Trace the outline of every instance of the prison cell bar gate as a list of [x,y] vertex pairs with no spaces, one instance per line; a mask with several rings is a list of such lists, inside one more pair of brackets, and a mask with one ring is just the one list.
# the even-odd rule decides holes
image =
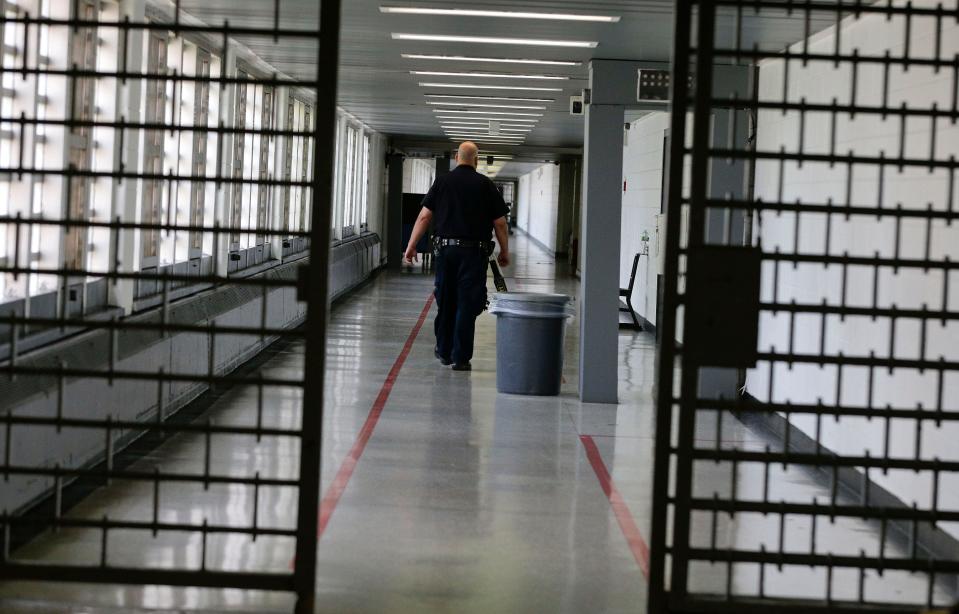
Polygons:
[[[959,268],[959,262],[930,251],[935,231],[956,231],[956,156],[939,153],[936,131],[959,120],[959,56],[943,57],[943,28],[959,26],[959,9],[892,1],[819,3],[808,0],[679,0],[676,10],[671,89],[671,110],[662,337],[658,362],[649,613],[876,611],[907,613],[948,605],[959,571],[959,553],[934,542],[955,542],[938,523],[959,521],[959,509],[940,508],[941,479],[959,474],[959,458],[939,459],[921,451],[923,431],[959,422],[959,407],[951,407],[943,392],[946,378],[959,374],[959,355],[927,357],[927,330],[959,321],[957,306],[950,303],[950,278]],[[735,126],[737,111],[799,114],[798,147],[763,151],[754,142],[710,138],[710,119],[727,112]],[[782,97],[759,96],[755,77],[751,96],[715,97],[713,87],[717,64],[749,65],[753,70],[761,60],[783,60]],[[790,164],[825,164],[845,170],[846,198],[821,202],[784,198],[784,169]],[[709,188],[711,167],[733,162],[779,166],[775,198],[711,194]],[[921,107],[890,104],[890,69],[929,68],[951,83],[951,104]],[[790,98],[789,69],[818,62],[848,68],[852,76],[844,95],[825,102]],[[898,151],[876,155],[837,151],[837,124],[860,115],[893,122]],[[886,356],[828,351],[827,328],[859,317],[889,322]],[[829,237],[839,220],[870,218],[891,224],[893,239],[883,254],[834,253]],[[884,174],[906,168],[942,172],[947,176],[937,202],[884,205]],[[777,399],[772,376],[802,364],[835,371],[834,399],[810,402]],[[923,272],[942,294],[941,304],[900,309],[879,300],[880,278],[898,271]],[[823,437],[826,421],[852,417],[879,421],[883,440],[881,455],[827,449]],[[845,50],[841,38],[845,24],[870,16],[901,25],[901,51],[872,54]],[[780,273],[788,267],[817,266],[838,272],[837,298],[815,303],[781,296]],[[905,370],[931,374],[931,408],[916,391],[913,405],[874,401],[874,380],[880,369],[891,374]],[[800,44],[769,50],[745,43],[744,22],[764,15],[797,21],[803,34]],[[868,476],[890,470],[905,470],[932,483],[928,506],[883,497]],[[863,521],[879,538],[872,551],[842,552],[816,538],[818,529],[837,519]],[[826,497],[770,499],[770,473],[779,467],[800,468],[828,484]],[[768,388],[753,398],[729,389],[724,393],[703,392],[704,376],[717,369],[741,373],[758,365],[769,367]],[[778,442],[757,451],[723,441],[723,425],[738,418],[783,425]],[[749,514],[772,520],[779,527],[757,547],[717,534],[720,520],[747,533]],[[788,318],[788,349],[760,348],[757,331],[761,314]],[[799,590],[770,589],[765,579],[784,568],[815,570],[817,582],[804,582]],[[897,573],[917,578],[919,587],[897,600],[875,596],[875,583]],[[854,169],[877,169],[877,201],[857,203],[852,186]],[[812,251],[799,235],[803,215],[825,215],[825,247]],[[828,113],[826,150],[804,147],[808,113]],[[889,445],[893,420],[904,421],[916,432],[913,454],[891,454]],[[795,340],[797,317],[818,316],[818,351],[800,351]],[[843,375],[856,367],[868,372],[864,402],[843,401]],[[918,357],[897,353],[896,323],[911,323],[921,330]],[[919,121],[930,128],[928,155],[908,155],[906,122]],[[795,215],[792,246],[763,235],[763,222]],[[864,304],[848,299],[852,268],[866,269],[873,297]],[[857,77],[868,65],[881,71],[879,104],[867,103]],[[933,53],[920,54],[910,42],[911,26],[922,18],[931,24]],[[740,466],[759,465],[761,498],[747,496],[738,483]],[[905,249],[902,226],[912,221],[924,225],[925,255]],[[728,469],[730,484],[697,493],[706,466]],[[809,519],[809,540],[787,546],[787,517]],[[828,51],[810,39],[824,23],[835,28]],[[737,215],[752,225],[752,237],[731,230]],[[804,415],[816,427],[805,434],[789,420]],[[723,579],[717,587],[698,582],[697,571]],[[851,478],[862,483],[854,498],[845,488]],[[720,237],[707,228],[718,219],[725,225]],[[688,192],[683,189],[684,170],[691,170]],[[711,323],[702,303],[719,314]],[[713,427],[715,437],[697,443]],[[762,276],[772,268],[772,283]]]
[[[71,181],[86,191],[90,181],[108,181],[112,191],[127,181],[166,186],[168,195],[181,183],[220,191],[254,185],[273,189],[310,188],[311,229],[232,227],[228,224],[173,220],[172,212],[145,222],[114,215],[108,220],[72,216],[69,205],[59,219],[18,214],[0,218],[0,226],[15,237],[13,258],[0,261],[0,273],[13,277],[47,275],[59,279],[56,315],[0,314],[0,325],[10,330],[10,357],[0,369],[10,382],[34,379],[50,383],[58,398],[53,415],[21,415],[7,407],[0,416],[6,444],[0,472],[5,482],[15,475],[45,480],[53,486],[45,512],[18,516],[5,509],[0,517],[4,547],[0,556],[0,579],[17,580],[250,589],[296,592],[296,612],[314,611],[329,258],[340,12],[340,0],[322,0],[315,28],[300,21],[297,28],[281,27],[281,1],[272,2],[272,27],[209,25],[182,18],[181,0],[174,0],[172,20],[101,19],[79,10],[88,0],[71,0],[69,18],[0,11],[0,29],[12,23],[22,28],[23,64],[0,69],[21,79],[41,76],[66,78],[71,104],[62,118],[20,116],[0,118],[21,136],[15,164],[0,171],[18,181],[58,178],[66,182],[69,202]],[[311,91],[315,97],[315,128],[302,130],[277,129],[272,123],[255,127],[225,125],[222,116],[216,126],[169,123],[124,118],[100,119],[75,108],[78,87],[103,79],[113,79],[119,91],[131,80],[156,81],[178,88],[184,83],[207,83],[221,88],[255,85]],[[232,234],[256,232],[265,236],[309,241],[309,258],[297,274],[237,276],[218,271],[186,273],[157,268],[135,271],[120,261],[119,244],[122,232],[197,233],[212,238],[214,258]],[[124,144],[150,130],[218,135],[217,172],[197,175],[126,168],[121,156],[111,169],[97,170],[84,163],[36,167],[23,145],[26,136],[46,127],[62,127],[66,141],[78,130],[111,130],[122,153]],[[197,36],[223,45],[217,50],[225,65],[234,38],[271,40],[275,46],[294,39],[316,46],[316,75],[310,80],[273,76],[228,75],[224,66],[215,77],[197,66],[195,74],[161,71],[154,75],[134,69],[129,63],[131,32],[166,32],[175,39]],[[225,174],[222,164],[227,137],[256,136],[312,139],[312,181]],[[155,421],[99,419],[64,415],[64,383],[77,378],[157,383]],[[183,284],[248,288],[260,293],[263,308],[260,326],[237,326],[171,321],[171,289]],[[177,522],[161,519],[160,487],[164,484],[232,485],[252,491],[252,502],[245,511],[250,525]],[[118,368],[117,338],[125,331],[164,336],[176,333],[207,335],[210,351],[209,368],[185,373]],[[183,420],[164,414],[163,386],[172,383],[219,387],[245,386],[257,390],[256,424],[243,425]],[[222,435],[282,439],[299,443],[298,476],[287,479],[211,472],[211,440]],[[159,317],[151,319],[89,318],[66,309],[66,293],[93,278],[113,283],[151,281],[162,297]],[[216,339],[226,336],[294,340],[306,343],[302,377],[265,377],[254,369],[219,372],[213,356]],[[10,449],[18,427],[100,432],[106,455],[98,462],[81,466],[20,465]],[[152,520],[76,517],[62,510],[64,489],[82,481],[100,487],[114,479],[152,485]],[[202,472],[151,471],[114,465],[114,448],[122,435],[202,436],[205,460]],[[35,226],[61,228],[65,233],[97,230],[110,233],[110,266],[95,270],[83,261],[43,268],[28,262],[22,237]],[[176,532],[198,537],[202,542],[199,566],[187,568],[112,564],[107,554],[111,533],[120,530],[162,535]],[[104,364],[46,365],[19,357],[18,342],[25,331],[57,328],[63,331],[91,330],[106,334]],[[294,542],[295,562],[275,571],[237,571],[218,569],[207,560],[207,539],[219,535],[288,538]],[[118,55],[115,71],[77,65],[56,67],[33,51],[41,27],[70,29],[71,37],[108,30],[117,31]],[[17,560],[17,535],[72,528],[100,532],[100,552],[85,565]],[[289,488],[298,491],[295,527],[258,526],[260,489]],[[302,418],[299,428],[264,426],[264,390],[271,388],[302,391]],[[267,326],[267,297],[282,288],[294,289],[306,306],[306,325],[294,329]]]

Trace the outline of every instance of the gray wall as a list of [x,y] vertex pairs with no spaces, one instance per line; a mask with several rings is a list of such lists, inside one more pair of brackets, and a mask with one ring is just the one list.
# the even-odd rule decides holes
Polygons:
[[[99,420],[155,420],[161,393],[165,417],[181,408],[207,390],[205,383],[114,380],[111,386],[106,379],[82,378],[64,381],[63,417]],[[116,370],[157,372],[158,365],[167,373],[207,374],[211,349],[209,334],[171,333],[165,337],[153,331],[127,331],[117,334]],[[55,428],[40,426],[15,426],[10,438],[10,464],[19,466],[79,467],[102,462],[107,447],[102,429],[64,429],[58,434]],[[263,289],[253,286],[228,285],[200,293],[170,304],[169,322],[259,328],[262,316]],[[333,247],[331,270],[331,298],[339,297],[366,280],[380,264],[380,241],[377,235],[365,235]],[[82,333],[20,357],[19,364],[55,366],[61,362],[83,368],[107,368],[109,359],[109,334],[106,330]],[[21,377],[16,380],[0,379],[1,410],[20,415],[51,417],[57,416],[58,393],[56,378]],[[216,374],[228,373],[255,356],[276,339],[256,336],[218,335],[212,347]],[[20,513],[51,492],[54,483],[48,478],[10,475],[9,481],[0,480],[0,510]],[[274,328],[293,328],[303,323],[307,306],[297,301],[295,288],[275,288],[267,294],[267,326]],[[259,275],[293,280],[303,260],[277,266]],[[156,309],[132,316],[130,320],[158,321],[160,314]],[[136,433],[116,434],[116,452]],[[6,432],[0,438],[0,455],[6,455]]]

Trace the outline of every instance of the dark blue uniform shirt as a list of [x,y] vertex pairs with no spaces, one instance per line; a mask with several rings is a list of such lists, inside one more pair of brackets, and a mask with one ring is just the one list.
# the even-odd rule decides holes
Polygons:
[[434,235],[444,238],[485,241],[490,240],[492,234],[494,221],[507,215],[508,209],[499,191],[491,180],[468,165],[460,165],[446,175],[437,179],[423,200],[423,206],[434,213]]

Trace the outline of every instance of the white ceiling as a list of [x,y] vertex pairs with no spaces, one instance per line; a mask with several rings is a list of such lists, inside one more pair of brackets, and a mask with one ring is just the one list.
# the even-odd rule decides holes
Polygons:
[[[343,0],[338,104],[375,129],[408,142],[421,140],[420,151],[430,151],[447,140],[424,94],[430,93],[550,98],[555,102],[528,104],[547,106],[544,115],[528,135],[526,159],[549,159],[554,151],[572,152],[583,144],[583,119],[568,115],[568,99],[586,86],[588,60],[598,58],[668,61],[671,51],[673,2],[666,0],[489,0],[481,4],[459,0]],[[573,13],[621,16],[618,23],[605,23],[477,17],[384,14],[379,5]],[[273,26],[273,2],[262,0],[180,0],[185,11],[211,24],[228,18],[233,25]],[[270,36],[259,39],[247,38],[241,41],[284,74],[306,79],[314,77],[317,55],[315,42],[285,40],[278,47]],[[747,10],[744,20],[744,44],[779,49],[801,38],[803,27],[801,14],[755,17]],[[392,32],[405,33],[597,41],[598,47],[591,49],[392,40]],[[436,54],[580,61],[579,67],[404,59],[401,53]],[[318,20],[317,0],[280,0],[282,27],[314,27]],[[462,71],[557,75],[569,78],[563,81],[411,75],[410,70]],[[419,87],[418,82],[485,83],[500,85],[561,87],[561,92],[531,92]],[[729,40],[734,20],[731,15],[719,19],[718,38]],[[520,102],[499,102],[503,104],[527,104]],[[813,24],[814,30],[826,24]]]

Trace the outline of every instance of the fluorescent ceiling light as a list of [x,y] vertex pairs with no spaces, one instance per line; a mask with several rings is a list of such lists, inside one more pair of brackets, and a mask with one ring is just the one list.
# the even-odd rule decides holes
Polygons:
[[434,108],[433,111],[439,113],[445,113],[466,115],[475,114],[499,115],[510,116],[541,117],[545,115],[542,113],[508,112],[481,110],[470,110],[448,109],[438,109]]
[[[473,131],[482,130],[484,131],[489,129],[489,123],[477,124],[464,124],[442,123],[440,127],[446,130]],[[532,132],[533,127],[500,127],[499,130],[503,132],[516,132],[527,133]]]
[[[510,141],[494,140],[489,140],[478,138],[474,139],[469,139],[479,144],[494,145],[509,145],[511,146],[522,145],[522,143]],[[456,138],[451,138],[448,140],[455,142],[461,140]],[[482,155],[482,152],[479,153]]]
[[512,124],[521,124],[534,125],[539,120],[527,120],[510,118],[461,116],[459,115],[436,115],[437,119],[444,121],[472,120],[476,119],[481,120],[494,121],[509,122]]
[[396,6],[381,6],[379,10],[383,13],[450,16],[504,18],[576,21],[615,23],[620,21],[620,16],[606,15],[520,11],[513,11],[478,9],[460,9],[424,7]]
[[546,106],[526,105],[489,104],[483,103],[451,102],[435,101],[427,101],[427,104],[438,106],[467,107],[486,108],[516,109],[525,110],[546,110]]
[[505,96],[473,95],[425,94],[425,97],[430,98],[457,99],[488,100],[506,101],[527,102],[555,102],[555,99],[539,98],[511,97]]
[[569,47],[574,48],[594,48],[598,47],[598,42],[592,41],[516,38],[473,36],[440,35],[402,33],[391,33],[393,40],[407,40],[441,42],[459,42],[483,44],[514,45],[541,46]]
[[[451,123],[463,122],[474,123],[480,122],[485,124],[491,121],[497,121],[504,125],[532,125],[537,123],[541,120],[533,118],[487,117],[476,117],[453,115],[437,115],[437,117]],[[442,113],[447,113],[451,110],[441,109],[434,109],[435,112]]]
[[485,78],[503,78],[516,79],[539,80],[561,80],[566,81],[571,78],[567,76],[527,74],[497,73],[472,72],[464,71],[427,71],[411,70],[409,74],[416,75],[439,76],[474,77]]
[[476,84],[444,83],[420,82],[419,86],[423,87],[442,88],[456,88],[506,90],[521,91],[554,92],[562,92],[563,88],[548,87],[526,86],[498,85]]
[[492,134],[487,132],[470,132],[448,131],[444,131],[448,136],[460,138],[489,138],[491,137],[503,140],[521,141],[526,139],[526,135],[519,136],[503,135]]
[[529,65],[568,66],[581,66],[583,62],[577,61],[545,60],[531,59],[496,58],[467,56],[456,56],[432,54],[409,54],[403,53],[401,57],[407,59],[430,60],[457,61],[518,64]]
[[[486,135],[492,134],[488,129],[476,128],[444,128],[443,130],[451,134],[464,135],[473,135],[477,134]],[[504,137],[513,138],[526,138],[527,134],[513,134],[509,135],[503,135]]]
[[493,138],[498,140],[514,142],[520,142],[525,140],[525,137],[510,137],[484,133],[459,133],[445,132],[446,135],[453,138],[466,139],[486,139]]
[[[477,124],[443,123],[439,126],[444,129],[459,130],[489,130],[489,123]],[[531,132],[534,128],[530,126],[525,126],[527,127],[500,128],[501,131],[516,132]]]

